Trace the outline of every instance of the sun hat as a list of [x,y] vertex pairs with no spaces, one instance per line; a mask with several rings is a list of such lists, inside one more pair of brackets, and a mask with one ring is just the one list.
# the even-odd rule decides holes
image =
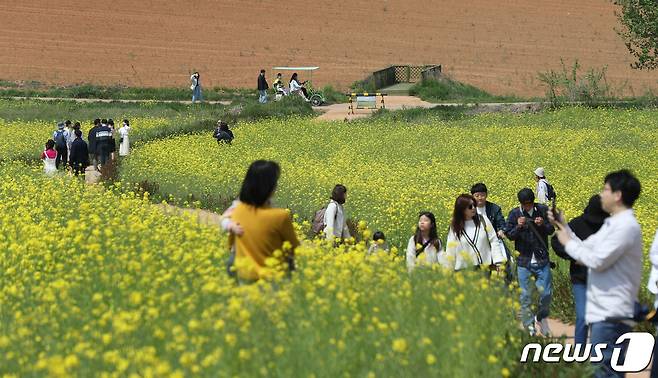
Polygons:
[[534,174],[538,177],[545,177],[544,167],[537,167],[539,168],[535,169]]

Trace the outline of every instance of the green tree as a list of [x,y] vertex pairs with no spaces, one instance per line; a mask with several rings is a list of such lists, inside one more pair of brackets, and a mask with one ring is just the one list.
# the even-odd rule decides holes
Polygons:
[[617,30],[618,34],[624,39],[627,48],[636,61],[630,65],[635,69],[646,69],[651,70],[658,67],[658,0],[618,0],[613,2],[621,7],[616,14],[623,26],[623,30]]

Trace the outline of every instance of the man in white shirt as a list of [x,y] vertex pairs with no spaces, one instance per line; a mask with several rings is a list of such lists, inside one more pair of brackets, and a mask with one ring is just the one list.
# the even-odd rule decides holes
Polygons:
[[[595,374],[595,377],[624,376],[612,370],[611,363],[614,345],[619,336],[631,331],[631,319],[634,315],[634,305],[637,301],[642,273],[642,240],[640,227],[634,215],[632,208],[640,194],[641,188],[640,182],[627,169],[607,174],[604,180],[604,186],[600,194],[603,209],[610,214],[599,231],[583,241],[577,238],[560,214],[549,213],[549,219],[558,227],[557,236],[568,254],[577,261],[588,267],[586,321],[590,326],[592,344],[606,343],[608,347],[603,351],[604,358]],[[620,346],[625,356],[626,344]],[[626,321],[614,320],[620,318],[630,319]]]
[[[654,304],[654,308],[658,308],[658,239],[658,229],[657,229],[650,249],[650,253],[651,271],[648,284],[648,288],[651,293],[656,295]],[[653,358],[652,368],[651,366],[652,377],[658,375],[658,342],[654,343]],[[658,332],[658,326],[657,328],[657,334]]]

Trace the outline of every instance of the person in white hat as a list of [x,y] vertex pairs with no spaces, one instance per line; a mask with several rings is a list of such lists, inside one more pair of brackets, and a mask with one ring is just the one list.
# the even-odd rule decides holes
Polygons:
[[550,190],[549,187],[550,185],[546,179],[545,172],[543,167],[539,167],[534,171],[536,183],[537,202],[543,204],[548,204],[552,198],[551,192],[552,186]]

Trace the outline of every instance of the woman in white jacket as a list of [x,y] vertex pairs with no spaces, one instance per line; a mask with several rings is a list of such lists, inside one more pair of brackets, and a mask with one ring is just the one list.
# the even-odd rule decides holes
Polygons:
[[498,269],[506,260],[505,252],[501,248],[494,229],[488,218],[477,214],[477,203],[474,197],[468,194],[462,194],[457,199],[455,203],[452,220],[447,239],[445,266],[458,271],[472,267],[476,269]]
[[337,184],[332,191],[331,200],[325,211],[324,220],[325,227],[324,229],[324,233],[327,240],[332,240],[339,239],[340,241],[351,238],[351,236],[347,224],[347,216],[344,209],[344,205],[347,197],[347,188],[343,185]]
[[122,127],[119,130],[120,141],[119,154],[121,156],[128,156],[130,148],[129,136],[130,130],[129,120],[125,119],[124,118]]
[[423,212],[419,214],[418,223],[415,234],[409,240],[406,252],[406,259],[407,267],[410,273],[417,265],[430,265],[439,263],[439,255],[443,253],[440,239],[438,236],[435,217],[431,212]]

